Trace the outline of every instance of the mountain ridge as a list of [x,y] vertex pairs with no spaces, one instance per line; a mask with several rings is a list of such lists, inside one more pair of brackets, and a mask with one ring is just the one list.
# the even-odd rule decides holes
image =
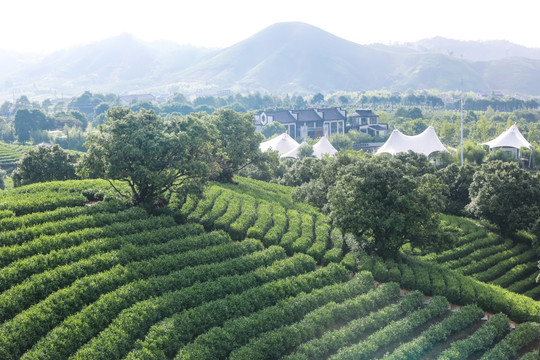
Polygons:
[[540,49],[525,47],[505,41],[469,42],[436,37],[412,43],[393,45],[374,44],[362,45],[339,37],[309,24],[296,22],[285,22],[272,25],[233,45],[223,49],[210,49],[179,45],[168,42],[144,42],[127,33],[95,43],[53,53],[37,61],[23,62],[14,54],[0,51],[0,62],[6,70],[0,77],[0,97],[17,92],[51,97],[52,92],[77,95],[86,90],[97,92],[115,92],[119,94],[149,92],[168,93],[178,91],[188,94],[225,90],[242,92],[257,91],[275,93],[294,93],[303,94],[319,92],[378,90],[404,91],[408,89],[437,89],[442,91],[455,90],[486,92],[496,90],[509,94],[540,95]]

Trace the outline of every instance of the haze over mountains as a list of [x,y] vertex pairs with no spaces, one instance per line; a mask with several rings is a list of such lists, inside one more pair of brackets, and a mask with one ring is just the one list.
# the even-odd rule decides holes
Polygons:
[[381,90],[403,91],[409,89],[459,90],[484,92],[499,91],[510,94],[540,95],[540,49],[529,48],[503,41],[467,42],[437,37],[413,43],[394,45],[362,45],[348,41],[305,23],[277,23],[230,47],[223,49],[208,49],[163,42],[146,43],[126,34],[100,42],[57,52],[43,58],[0,52],[0,98],[10,98],[15,94],[25,94],[32,97],[54,97],[78,95],[85,91],[123,94],[152,92],[164,94],[179,91],[187,94],[216,93],[223,90],[310,94],[318,92]]

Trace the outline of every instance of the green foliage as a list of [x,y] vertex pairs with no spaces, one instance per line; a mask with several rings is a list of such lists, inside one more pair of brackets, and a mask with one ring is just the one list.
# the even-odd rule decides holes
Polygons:
[[251,114],[241,114],[229,109],[222,109],[216,111],[210,118],[211,123],[215,125],[218,133],[215,137],[219,139],[221,151],[220,156],[217,161],[221,167],[221,171],[217,179],[220,181],[232,182],[232,175],[249,164],[256,165],[265,160],[265,156],[260,152],[259,145],[262,140],[262,136],[256,132],[253,122],[253,118]]
[[100,299],[73,316],[67,319],[50,333],[50,336],[45,337],[34,347],[35,351],[30,351],[26,355],[31,354],[28,359],[36,358],[40,355],[47,354],[48,358],[65,357],[74,352],[92,337],[96,335],[107,326],[113,318],[139,301],[144,301],[158,294],[164,294],[168,291],[174,291],[182,288],[188,295],[195,296],[199,299],[206,295],[210,300],[212,291],[211,287],[198,285],[197,282],[207,282],[212,285],[224,285],[228,283],[216,281],[219,277],[244,274],[254,270],[260,266],[268,265],[285,257],[283,250],[277,247],[273,247],[266,250],[254,252],[240,257],[235,257],[224,261],[189,267],[160,276],[130,283],[100,297]]
[[384,360],[413,359],[419,359],[437,343],[446,340],[452,334],[464,329],[480,319],[484,315],[483,311],[474,305],[469,305],[464,307],[449,317],[438,323],[431,326],[412,341],[405,343],[396,348],[393,353],[383,358]]
[[42,111],[35,109],[30,110],[28,109],[18,109],[15,115],[14,123],[14,127],[15,133],[18,139],[19,143],[23,144],[31,139],[31,134],[33,131],[49,129],[51,126],[50,121]]
[[[194,337],[225,321],[235,317],[244,316],[261,309],[275,304],[286,297],[295,296],[302,291],[309,291],[332,284],[346,281],[348,276],[345,270],[338,266],[330,266],[320,270],[302,275],[292,276],[271,282],[258,287],[254,287],[238,295],[234,294],[223,299],[207,303],[201,306],[180,313],[156,325],[152,328],[139,348],[129,354],[126,359],[139,359],[141,354],[148,353],[154,358],[166,356],[173,357],[180,347],[184,346]],[[296,255],[291,260],[300,260],[303,256]],[[298,269],[296,273],[306,271],[305,266],[303,270]]]
[[483,326],[467,339],[454,342],[449,348],[441,353],[439,359],[447,360],[452,359],[462,359],[467,357],[477,351],[484,350],[488,348],[499,339],[505,335],[509,330],[508,316],[502,314],[496,314],[488,320],[486,324]]
[[475,174],[469,190],[471,199],[471,203],[467,206],[467,210],[476,216],[487,220],[499,226],[501,232],[506,235],[510,235],[516,231],[526,229],[531,226],[540,216],[540,178],[539,174],[533,175],[527,171],[519,168],[516,163],[507,163],[499,161],[493,161],[484,165]]
[[78,156],[65,151],[57,145],[51,147],[39,146],[30,150],[19,160],[17,169],[12,174],[14,187],[40,182],[76,179],[75,165],[78,159]]
[[380,157],[359,160],[358,162],[342,168],[334,182],[328,191],[328,200],[331,216],[336,224],[344,232],[350,232],[356,236],[362,248],[381,254],[395,254],[403,244],[410,241],[415,247],[431,245],[438,239],[438,218],[436,214],[439,204],[431,198],[432,192],[429,185],[422,187],[422,183],[408,176],[404,170],[401,161],[391,158]]
[[400,320],[395,321],[383,328],[373,333],[364,340],[352,346],[341,348],[336,355],[330,357],[330,359],[371,359],[376,351],[396,341],[417,329],[428,321],[441,315],[448,311],[448,302],[443,297],[433,297],[426,308],[415,311],[408,316]]
[[[108,180],[119,180],[129,185],[132,201],[136,204],[145,204],[152,207],[161,199],[167,199],[172,191],[179,193],[179,198],[184,199],[188,193],[200,192],[212,171],[213,150],[212,139],[215,135],[209,127],[199,118],[192,116],[180,119],[165,120],[154,113],[142,110],[138,114],[124,108],[111,108],[107,114],[108,121],[100,127],[98,132],[90,135],[87,143],[88,151],[82,163],[82,173],[93,174]],[[129,196],[117,189],[124,198]]]
[[[266,356],[277,357],[279,350],[277,349],[279,340],[288,335],[289,331],[302,329],[303,338],[310,331],[316,331],[314,325],[324,322],[329,323],[336,317],[337,310],[335,302],[342,302],[353,296],[357,296],[363,300],[370,298],[365,293],[372,289],[374,284],[373,279],[369,274],[360,274],[350,281],[317,289],[309,293],[286,299],[249,316],[228,321],[221,327],[214,327],[208,332],[200,336],[192,343],[182,349],[176,357],[195,359],[226,358],[231,351],[249,343],[250,350],[244,348],[233,353],[232,358],[242,357],[241,352],[254,356],[256,351],[260,357],[261,350],[266,351],[265,345],[271,347],[272,355],[266,354]],[[353,309],[352,301],[348,299],[350,309],[345,309],[344,304],[340,310],[345,316],[345,311],[352,316]],[[255,345],[252,339],[258,337],[259,344]],[[381,298],[382,289],[375,293]],[[364,309],[368,307],[368,301],[365,301]],[[307,324],[312,329],[303,329]],[[358,304],[362,301],[355,299]],[[288,325],[300,321],[300,323]],[[372,292],[371,297],[375,297]]]
[[[424,298],[419,292],[415,292],[402,298],[399,303],[385,306],[379,311],[375,311],[368,314],[364,309],[359,315],[361,316],[349,322],[339,329],[328,331],[319,338],[312,339],[299,346],[295,353],[285,357],[286,360],[301,359],[321,359],[326,358],[331,354],[346,346],[351,345],[361,337],[387,325],[406,313],[412,312],[420,307]],[[378,299],[373,299],[385,305],[395,296],[383,296]],[[393,287],[392,283],[384,286]]]
[[516,358],[520,350],[532,342],[540,339],[540,325],[537,323],[528,322],[520,325],[492,348],[483,355],[482,360],[507,360]]
[[301,145],[298,149],[298,154],[297,154],[299,159],[305,159],[303,158],[313,157],[313,148],[311,145],[307,144],[305,145]]
[[470,203],[469,188],[473,180],[473,176],[476,169],[468,164],[464,164],[464,166],[460,166],[456,164],[450,164],[450,165],[438,171],[437,176],[440,182],[446,186],[448,190],[445,203],[445,212],[454,215],[464,215],[465,211],[465,206]]
[[275,121],[262,127],[261,132],[264,136],[267,140],[268,139],[276,135],[284,134],[282,133],[286,132],[286,130],[284,125],[279,122]]
[[[475,165],[481,165],[484,159],[487,155],[486,150],[480,145],[472,141],[465,141],[464,146],[463,154],[464,160],[470,164]],[[460,159],[461,155],[461,146],[456,153],[457,159]]]
[[297,160],[292,165],[280,180],[281,184],[289,186],[298,186],[316,179],[321,175],[320,173],[324,162],[313,157],[305,157]]

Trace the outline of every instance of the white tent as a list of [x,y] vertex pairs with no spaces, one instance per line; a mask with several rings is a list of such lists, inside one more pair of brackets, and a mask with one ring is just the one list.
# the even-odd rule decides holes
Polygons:
[[298,157],[298,152],[300,147],[306,145],[308,145],[307,142],[303,141],[300,145],[294,148],[288,152],[279,156],[282,158],[292,158],[297,159]]
[[531,144],[526,140],[520,132],[515,124],[506,130],[493,140],[484,143],[481,145],[488,145],[490,149],[495,148],[502,147],[506,147],[520,149],[521,147],[532,148]]
[[281,156],[286,153],[299,146],[299,144],[291,137],[286,133],[284,133],[276,137],[260,144],[260,150],[263,152],[271,149],[272,150],[278,151]]
[[401,152],[407,152],[411,150],[414,152],[423,154],[427,156],[436,151],[447,151],[446,149],[437,136],[433,127],[429,126],[425,131],[418,135],[412,136],[403,135],[399,130],[395,129],[383,146],[377,150],[376,154],[384,153],[385,152],[394,155]]
[[332,156],[334,155],[338,152],[332,145],[329,141],[326,136],[323,136],[317,143],[313,145],[313,154],[316,158],[321,159],[323,154],[329,154],[327,155]]

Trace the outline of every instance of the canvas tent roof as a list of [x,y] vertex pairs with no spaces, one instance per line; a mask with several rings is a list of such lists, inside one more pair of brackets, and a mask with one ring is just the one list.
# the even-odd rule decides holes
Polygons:
[[323,154],[327,154],[330,156],[336,155],[337,151],[332,145],[329,141],[326,136],[323,136],[317,143],[313,145],[313,154],[316,158],[321,159]]
[[307,142],[303,141],[302,143],[288,152],[279,156],[282,158],[292,158],[296,159],[298,156],[298,152],[300,147],[306,145],[308,145]]
[[291,137],[286,133],[284,133],[276,137],[260,144],[260,150],[264,152],[271,149],[278,151],[280,155],[284,154],[299,146],[299,144]]
[[518,148],[524,147],[531,148],[531,144],[526,140],[520,132],[515,124],[506,130],[493,140],[484,143],[481,145],[487,145],[491,148],[504,147]]
[[395,128],[392,133],[384,145],[377,150],[376,154],[378,154],[386,152],[392,155],[402,152],[407,152],[411,150],[414,152],[423,154],[427,156],[436,151],[447,151],[446,149],[437,136],[433,127],[430,126],[420,134],[412,136],[405,135]]

